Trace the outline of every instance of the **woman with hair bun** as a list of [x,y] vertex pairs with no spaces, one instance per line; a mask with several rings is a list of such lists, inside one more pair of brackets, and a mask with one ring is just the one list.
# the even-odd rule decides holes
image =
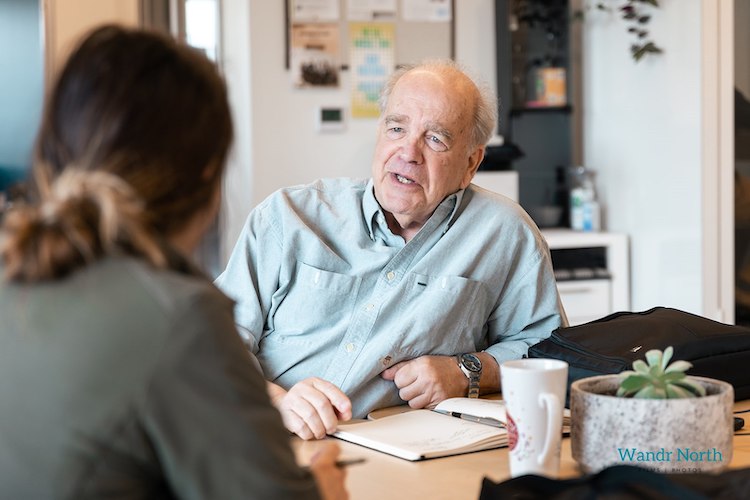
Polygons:
[[49,96],[37,141],[32,199],[5,212],[0,229],[0,438],[0,498],[319,498],[344,498],[343,472],[334,465],[339,449],[332,444],[313,459],[310,473],[298,468],[288,442],[289,436],[266,394],[264,381],[247,354],[234,326],[233,305],[188,260],[218,212],[225,159],[232,139],[232,127],[225,86],[211,61],[189,48],[161,35],[106,25],[90,33],[70,56]]

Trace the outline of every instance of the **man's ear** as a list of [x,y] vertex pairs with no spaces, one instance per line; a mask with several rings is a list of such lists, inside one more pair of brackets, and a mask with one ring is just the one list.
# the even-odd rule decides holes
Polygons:
[[485,151],[485,145],[478,147],[469,155],[467,162],[467,169],[464,177],[461,184],[461,189],[465,189],[471,182],[473,178],[476,173],[481,162],[484,157]]

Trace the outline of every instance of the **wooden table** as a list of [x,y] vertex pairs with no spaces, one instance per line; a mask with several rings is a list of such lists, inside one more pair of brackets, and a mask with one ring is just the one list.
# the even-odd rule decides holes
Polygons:
[[[411,462],[347,442],[335,439],[341,447],[343,459],[365,457],[365,463],[347,467],[347,487],[352,500],[411,498],[436,500],[441,499],[478,499],[483,476],[497,482],[510,479],[508,449],[504,448],[416,462]],[[735,435],[731,468],[750,467],[750,435]],[[569,437],[562,440],[560,478],[576,477],[581,474],[572,458]],[[305,441],[295,438],[293,445],[300,463],[308,463],[311,456],[320,445],[321,441]],[[750,399],[736,404],[735,411],[750,409]],[[741,414],[746,420],[744,432],[750,433],[750,413]]]

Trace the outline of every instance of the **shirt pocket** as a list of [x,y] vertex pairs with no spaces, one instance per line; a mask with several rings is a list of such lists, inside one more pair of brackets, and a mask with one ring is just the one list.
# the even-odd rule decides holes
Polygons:
[[486,347],[484,328],[489,312],[486,305],[486,287],[482,282],[458,276],[438,276],[413,273],[410,277],[401,301],[400,311],[404,321],[404,329],[398,348],[404,356],[410,358],[428,354],[451,355],[461,352],[472,352]]
[[[330,341],[336,338],[335,332],[339,331],[344,332],[349,321],[360,283],[360,278],[318,268],[298,261],[296,268],[283,299],[274,313],[274,334],[270,336],[279,342],[297,344],[319,344]],[[320,333],[325,333],[328,338],[321,339]]]

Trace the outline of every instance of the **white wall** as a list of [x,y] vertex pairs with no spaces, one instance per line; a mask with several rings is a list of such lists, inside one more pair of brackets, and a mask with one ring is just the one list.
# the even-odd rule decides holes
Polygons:
[[[237,132],[235,155],[230,163],[226,182],[222,256],[226,259],[233,246],[250,209],[275,190],[285,186],[309,182],[321,177],[368,177],[375,140],[376,119],[346,119],[346,132],[321,134],[315,130],[315,112],[320,105],[342,106],[349,111],[349,74],[343,70],[340,89],[292,89],[289,72],[285,67],[285,33],[284,2],[280,0],[224,0],[223,15],[226,55],[225,69],[235,107]],[[456,57],[495,88],[494,15],[494,0],[456,1]],[[242,54],[249,58],[250,69],[243,67]],[[249,92],[249,102],[242,102],[244,92]],[[249,73],[249,82],[243,77]]]
[[634,63],[629,53],[631,38],[616,13],[591,12],[587,17],[584,38],[584,163],[599,172],[598,184],[606,212],[605,220],[608,230],[630,234],[631,241],[632,309],[639,310],[658,305],[670,306],[698,313],[702,313],[701,192],[701,39],[701,0],[661,1],[660,8],[655,10],[649,26],[655,40],[664,50],[663,54]]

